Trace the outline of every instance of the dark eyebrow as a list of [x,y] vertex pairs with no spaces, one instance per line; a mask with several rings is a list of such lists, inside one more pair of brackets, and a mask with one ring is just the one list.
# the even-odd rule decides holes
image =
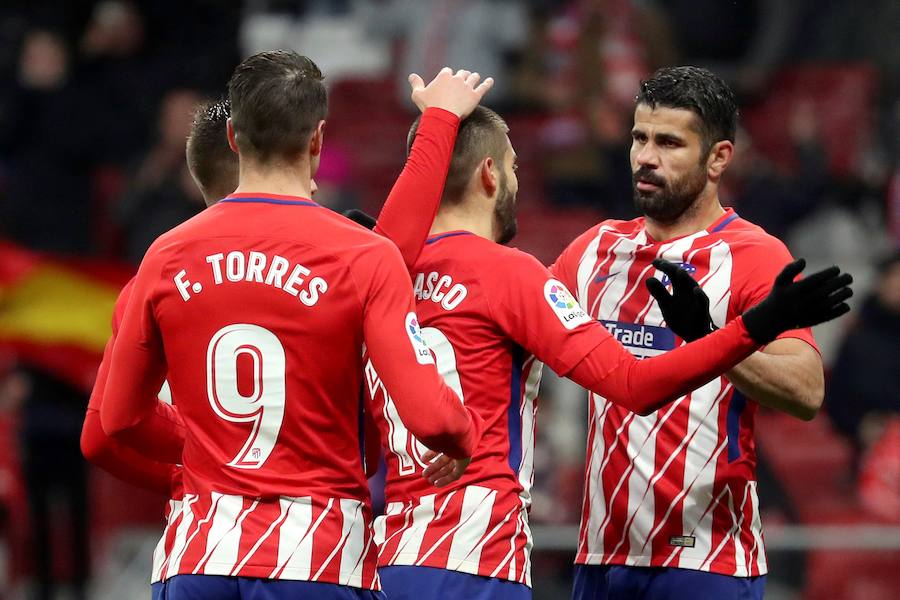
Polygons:
[[681,137],[675,134],[671,133],[658,133],[654,136],[657,143],[665,143],[670,142],[678,144],[686,144],[685,140]]

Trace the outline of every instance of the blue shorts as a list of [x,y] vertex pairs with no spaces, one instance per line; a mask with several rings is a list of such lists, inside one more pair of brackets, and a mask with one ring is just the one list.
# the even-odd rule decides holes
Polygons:
[[415,566],[391,566],[378,568],[382,587],[389,600],[438,600],[455,599],[478,600],[532,600],[532,589],[525,585],[506,580],[474,575],[438,568]]
[[577,600],[681,600],[688,597],[694,600],[762,600],[766,576],[748,577],[735,577],[701,571],[676,568],[586,565],[576,565],[572,599]]
[[163,600],[285,600],[299,598],[321,600],[386,600],[383,593],[330,583],[205,575],[178,575],[166,580]]
[[151,600],[166,600],[165,591],[165,582],[156,582],[151,584]]

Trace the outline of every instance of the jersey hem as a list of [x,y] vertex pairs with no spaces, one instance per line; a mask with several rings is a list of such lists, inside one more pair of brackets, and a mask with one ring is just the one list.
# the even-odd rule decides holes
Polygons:
[[[645,555],[627,555],[624,560],[620,559],[611,560],[603,554],[579,553],[575,560],[575,565],[606,566],[611,565],[637,567],[658,568],[664,566],[660,564],[652,564],[652,557]],[[737,565],[733,571],[727,571],[722,568],[716,568],[713,564],[708,568],[701,568],[706,560],[687,558],[680,558],[677,565],[669,565],[669,568],[679,568],[743,578],[767,575],[767,567],[760,567],[757,575],[750,574],[751,569],[746,565]],[[651,561],[646,564],[629,564],[629,561]]]
[[[526,586],[531,589],[532,585],[514,578],[506,577],[498,575],[491,575],[491,573],[479,572],[479,562],[464,560],[458,562],[460,566],[469,568],[451,568],[446,566],[446,561],[450,559],[449,554],[433,554],[428,558],[433,558],[439,561],[444,561],[445,564],[431,564],[431,560],[421,564],[418,564],[421,557],[415,553],[401,553],[393,557],[390,562],[378,561],[378,569],[394,566],[408,566],[436,568],[455,572],[459,572],[487,578],[493,578],[520,584]],[[529,555],[526,569],[530,569],[530,557]]]
[[[308,576],[300,576],[295,572],[301,569],[284,568],[279,577],[272,577],[272,572],[278,568],[274,565],[244,565],[239,572],[232,574],[234,565],[229,563],[221,563],[207,562],[203,573],[184,572],[168,573],[162,580],[166,581],[171,578],[180,575],[213,575],[267,579],[275,581],[304,581],[314,583],[329,583],[363,590],[380,591],[380,587],[377,583],[372,587],[361,584],[355,585],[349,581],[356,578],[356,571],[350,572],[332,569],[325,569],[318,578],[313,579]],[[373,571],[376,565],[371,565],[367,571]],[[220,571],[214,567],[221,567]]]

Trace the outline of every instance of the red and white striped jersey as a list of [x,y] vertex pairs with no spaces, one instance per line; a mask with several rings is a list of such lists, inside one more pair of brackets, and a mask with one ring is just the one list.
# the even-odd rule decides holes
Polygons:
[[[584,501],[576,563],[583,564],[611,564],[678,567],[738,576],[756,576],[767,572],[756,489],[753,427],[756,404],[742,396],[723,375],[647,417],[638,416],[593,393],[590,397]],[[609,331],[638,357],[652,357],[684,343],[666,328],[660,310],[642,282],[650,276],[661,276],[650,263],[658,257],[681,264],[701,285],[709,297],[712,320],[720,327],[767,296],[776,275],[791,258],[784,244],[729,210],[706,230],[664,242],[651,240],[641,218],[630,221],[604,221],[579,237],[561,254],[551,271],[573,291],[585,312],[604,323]],[[809,329],[783,333],[816,346]]]
[[365,387],[371,399],[373,416],[387,451],[386,514],[376,520],[375,534],[379,549],[379,565],[419,565],[505,579],[531,585],[530,564],[531,535],[527,520],[533,474],[536,398],[543,365],[532,353],[564,375],[609,336],[603,328],[594,326],[559,282],[553,280],[547,269],[531,256],[462,230],[431,236],[411,272],[422,336],[433,353],[440,374],[467,406],[479,414],[485,422],[484,435],[463,477],[445,488],[436,488],[422,477],[426,447],[408,432],[395,409],[391,394],[370,362],[365,365]]
[[177,574],[194,574],[319,581],[370,589],[377,588],[377,573],[371,557],[374,547],[370,530],[371,514],[366,503],[348,498],[281,497],[275,502],[262,499],[214,492],[210,494],[185,494],[183,500],[171,500],[167,509],[167,524],[153,557],[151,581],[160,581]]
[[[408,275],[396,246],[306,199],[265,194],[234,194],[156,240],[142,263],[115,344],[101,414],[103,428],[113,437],[133,434],[156,408],[156,391],[167,372],[172,394],[186,427],[183,455],[185,493],[171,551],[162,576],[197,573],[308,580],[377,589],[366,480],[362,468],[361,412],[362,348],[364,342],[386,381],[392,382],[398,409],[410,427],[456,457],[474,452],[480,430],[436,372],[432,358],[419,340]],[[428,400],[429,411],[417,410]]]

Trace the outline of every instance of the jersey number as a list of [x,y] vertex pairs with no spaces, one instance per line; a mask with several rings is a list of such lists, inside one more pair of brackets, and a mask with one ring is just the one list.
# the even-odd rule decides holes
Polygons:
[[[389,425],[388,446],[398,459],[400,475],[408,475],[416,472],[418,468],[424,468],[427,464],[422,457],[429,450],[411,434],[401,420],[392,398],[386,392],[385,399],[384,413]],[[447,385],[464,401],[463,393],[457,368],[455,352],[449,340],[439,329],[432,327],[426,327],[421,330],[421,335],[435,356],[437,369]]]
[[[258,469],[266,462],[276,443],[284,417],[285,397],[285,354],[283,346],[277,337],[270,330],[251,324],[233,324],[223,328],[214,334],[209,344],[207,354],[207,386],[208,398],[215,413],[224,420],[236,423],[252,423],[251,433],[240,450],[227,464],[232,467],[244,469]],[[241,357],[250,361],[252,384],[249,395],[242,394],[238,384],[238,362]]]

